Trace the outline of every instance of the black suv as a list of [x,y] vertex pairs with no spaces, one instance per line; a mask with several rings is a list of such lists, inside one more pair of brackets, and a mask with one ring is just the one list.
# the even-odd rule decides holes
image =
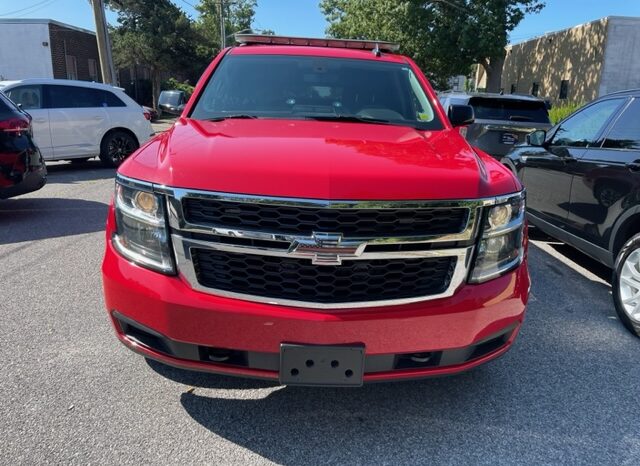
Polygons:
[[41,155],[32,138],[31,116],[16,105],[0,91],[0,200],[38,190],[46,184],[46,167]]
[[640,337],[640,89],[611,94],[598,99],[579,110],[548,131],[539,130],[528,135],[526,144],[515,148],[503,161],[520,177],[527,189],[527,205],[529,221],[544,232],[577,248],[614,269],[612,287],[615,306],[621,320],[631,331]]
[[508,95],[485,93],[469,93],[445,92],[438,95],[445,110],[449,112],[452,105],[468,105],[474,108],[474,122],[461,128],[460,131],[470,144],[499,159],[508,154],[516,144],[525,142],[525,136],[535,130],[541,129],[548,130],[551,126],[546,102],[536,97],[512,94]]

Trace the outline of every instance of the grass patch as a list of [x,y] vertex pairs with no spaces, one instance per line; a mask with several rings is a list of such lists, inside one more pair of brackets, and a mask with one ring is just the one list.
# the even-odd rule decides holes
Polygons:
[[551,121],[554,125],[562,120],[583,106],[583,103],[573,103],[569,102],[561,105],[553,106],[551,110],[549,110],[549,116]]

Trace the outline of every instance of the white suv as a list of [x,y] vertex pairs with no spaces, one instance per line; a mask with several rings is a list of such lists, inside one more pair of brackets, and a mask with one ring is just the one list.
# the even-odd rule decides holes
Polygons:
[[122,89],[108,85],[90,82],[56,79],[29,79],[17,81],[0,81],[0,89],[12,100],[32,116],[34,139],[45,160],[60,160],[83,161],[98,155],[104,164],[111,167],[117,166],[129,155],[154,134],[153,130],[141,106],[125,94]]

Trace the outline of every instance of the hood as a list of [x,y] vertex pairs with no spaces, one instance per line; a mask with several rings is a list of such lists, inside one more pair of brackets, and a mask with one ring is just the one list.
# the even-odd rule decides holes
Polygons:
[[422,131],[400,126],[355,123],[268,119],[209,122],[180,118],[170,130],[160,135],[144,146],[121,166],[119,172],[125,176],[168,186],[233,193],[304,198],[358,200],[368,199],[383,200],[469,199],[510,193],[520,189],[512,175],[500,164],[484,154],[477,155],[456,130]]

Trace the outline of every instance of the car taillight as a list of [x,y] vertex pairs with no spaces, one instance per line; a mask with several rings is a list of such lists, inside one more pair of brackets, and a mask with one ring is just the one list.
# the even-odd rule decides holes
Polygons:
[[150,112],[144,111],[143,114],[145,119],[150,121],[151,120],[151,116]]
[[31,123],[28,119],[14,118],[7,119],[9,120],[0,121],[0,131],[6,133],[12,133],[18,136],[25,132],[31,134]]

